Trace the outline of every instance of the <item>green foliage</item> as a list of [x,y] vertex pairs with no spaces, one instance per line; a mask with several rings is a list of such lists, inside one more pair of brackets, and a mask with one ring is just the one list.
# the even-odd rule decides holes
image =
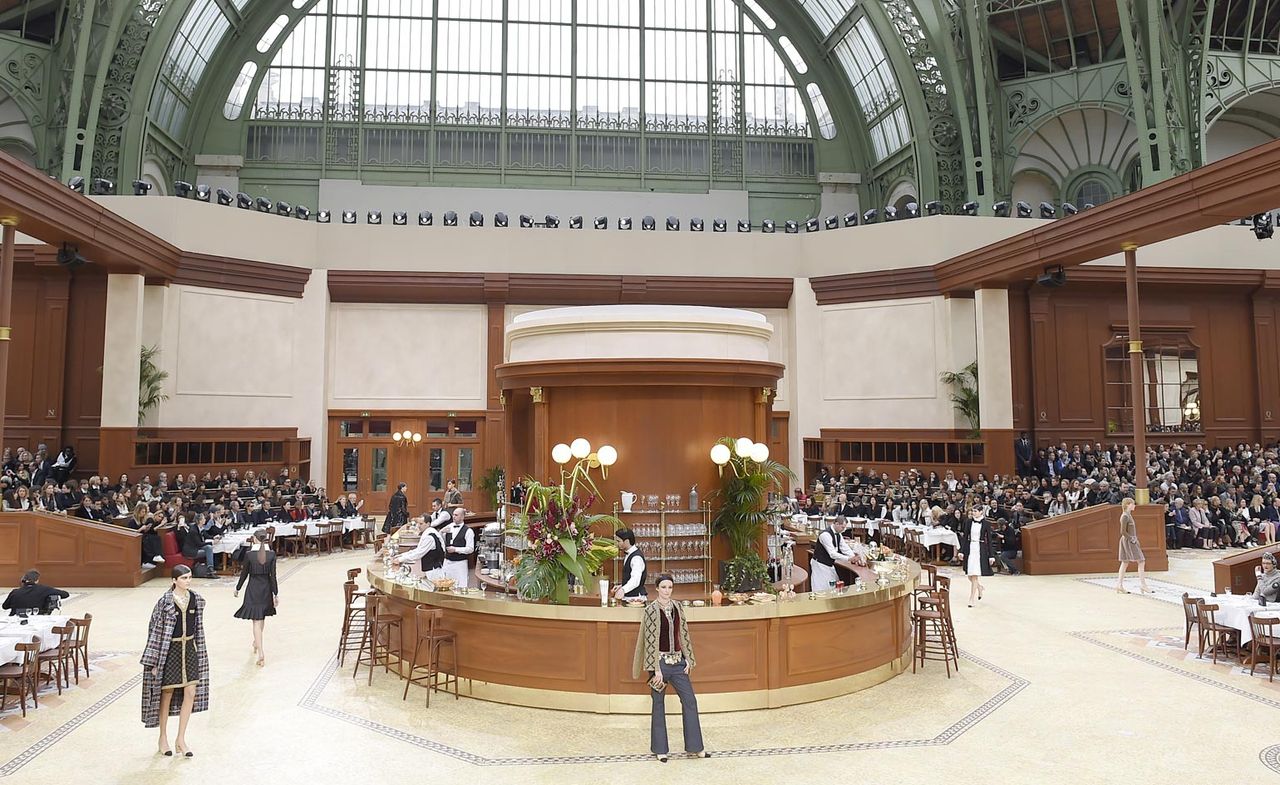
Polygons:
[[733,451],[734,439],[726,437],[717,441],[730,447],[731,458],[722,474],[722,487],[712,494],[720,500],[720,506],[712,523],[712,533],[725,535],[734,558],[755,553],[767,519],[765,509],[768,493],[777,490],[785,490],[787,479],[795,480],[795,474],[787,467],[771,459],[760,463],[736,455]]
[[170,397],[162,392],[163,384],[168,378],[168,373],[159,369],[155,362],[160,348],[156,345],[151,347],[141,346],[141,357],[139,381],[138,414],[138,424],[142,425],[148,411],[158,406],[163,401]]
[[495,509],[499,507],[503,500],[499,498],[500,484],[504,475],[503,469],[499,466],[494,466],[484,471],[479,481],[478,485],[481,491],[489,495]]
[[726,563],[722,587],[726,593],[748,590],[756,590],[758,586],[772,592],[773,588],[768,581],[768,569],[766,564],[759,554],[753,551],[735,557]]
[[957,372],[942,372],[939,379],[945,384],[952,386],[954,390],[950,398],[955,408],[970,424],[970,437],[975,438],[980,437],[978,374],[978,366],[976,361]]

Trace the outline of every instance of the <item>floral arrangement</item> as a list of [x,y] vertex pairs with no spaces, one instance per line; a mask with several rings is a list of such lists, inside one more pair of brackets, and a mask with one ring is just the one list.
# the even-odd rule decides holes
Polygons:
[[592,576],[619,553],[611,538],[597,536],[591,529],[605,523],[612,530],[622,527],[622,522],[612,515],[587,513],[599,494],[590,477],[590,469],[600,465],[593,454],[578,462],[570,472],[561,471],[561,484],[549,486],[529,477],[524,480],[525,500],[521,515],[515,516],[514,525],[507,533],[524,537],[528,547],[515,564],[515,586],[520,597],[532,600],[546,600],[558,604],[567,604],[569,600],[569,577],[574,577],[581,585],[588,585]]

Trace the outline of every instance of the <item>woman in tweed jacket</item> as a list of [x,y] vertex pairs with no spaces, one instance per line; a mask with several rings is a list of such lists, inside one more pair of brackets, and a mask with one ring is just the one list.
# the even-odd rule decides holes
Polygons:
[[658,597],[645,608],[633,660],[633,679],[646,673],[652,701],[651,726],[651,751],[659,762],[666,763],[669,756],[668,738],[665,715],[665,688],[668,683],[674,688],[681,702],[684,746],[687,753],[700,758],[711,757],[704,747],[696,698],[688,676],[696,661],[684,611],[672,598],[674,583],[671,574],[663,573],[655,578]]
[[167,718],[178,714],[179,724],[176,745],[178,753],[187,757],[193,756],[186,743],[185,732],[191,713],[208,710],[209,701],[209,667],[203,623],[204,599],[190,589],[191,569],[180,565],[173,569],[173,585],[156,603],[149,623],[147,644],[140,661],[143,667],[142,718],[145,728],[160,727],[159,754],[172,755],[167,741]]

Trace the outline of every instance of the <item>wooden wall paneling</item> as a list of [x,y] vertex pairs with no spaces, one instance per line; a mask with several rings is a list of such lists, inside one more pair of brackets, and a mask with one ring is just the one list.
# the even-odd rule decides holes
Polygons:
[[148,575],[141,570],[141,534],[123,527],[42,513],[0,513],[0,580],[9,585],[16,585],[24,571],[34,568],[41,572],[43,582],[54,585],[98,587],[131,587],[139,585]]
[[[1257,419],[1257,368],[1255,354],[1250,351],[1253,323],[1248,309],[1235,307],[1241,300],[1232,297],[1233,302],[1218,304],[1200,310],[1207,322],[1204,329],[1197,327],[1196,335],[1205,359],[1199,366],[1199,377],[1202,393],[1202,419],[1206,405],[1211,407],[1211,421],[1206,424],[1216,427],[1246,428],[1252,433],[1260,424]],[[1255,440],[1256,436],[1251,435],[1249,441]]]
[[785,466],[790,466],[789,445],[789,412],[775,410],[771,412],[769,437],[766,443],[769,447],[771,459]]
[[1030,336],[1030,309],[1027,289],[1012,287],[1009,291],[1010,354],[1011,359],[1013,427],[1015,431],[1030,431],[1034,422],[1031,412],[1032,388]]
[[1266,442],[1280,438],[1280,328],[1277,321],[1280,316],[1280,300],[1273,291],[1259,291],[1250,298],[1253,323],[1254,366],[1257,370],[1258,420],[1260,427],[1260,438]]
[[[1032,523],[1023,528],[1024,571],[1028,574],[1037,575],[1110,572],[1116,565],[1116,544],[1119,540],[1119,520],[1120,510],[1118,504],[1092,507]],[[1146,557],[1147,571],[1168,570],[1162,505],[1139,505],[1134,514],[1140,545]]]
[[1056,366],[1053,361],[1053,348],[1049,339],[1052,315],[1049,308],[1048,294],[1042,289],[1034,288],[1028,294],[1028,339],[1032,365],[1031,411],[1030,418],[1036,433],[1033,443],[1040,444],[1039,429],[1049,424],[1048,413],[1054,409],[1056,386]]
[[8,363],[5,415],[6,427],[31,424],[35,404],[32,386],[37,352],[40,280],[30,273],[18,277],[16,269],[13,290],[11,324],[12,329]]
[[1058,303],[1054,310],[1055,329],[1053,335],[1056,362],[1057,406],[1058,421],[1063,423],[1086,424],[1097,424],[1101,412],[1098,404],[1101,378],[1101,347],[1087,341],[1091,337],[1089,327],[1091,319],[1096,317],[1096,311],[1086,304]]
[[70,444],[76,450],[80,471],[92,473],[99,469],[102,375],[99,369],[103,365],[106,309],[106,275],[88,274],[81,270],[72,275],[69,305],[62,413],[62,444]]

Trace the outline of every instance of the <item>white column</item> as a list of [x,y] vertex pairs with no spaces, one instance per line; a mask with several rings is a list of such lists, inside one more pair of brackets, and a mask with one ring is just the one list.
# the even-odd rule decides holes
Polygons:
[[[295,310],[297,321],[294,337],[295,376],[293,398],[296,408],[296,420],[288,424],[297,426],[299,438],[311,438],[311,483],[326,485],[328,387],[333,359],[328,346],[329,331],[328,327],[329,299],[326,270],[314,270],[306,285],[301,302]],[[335,498],[336,489],[329,489],[331,498]]]
[[[946,328],[945,371],[958,372],[977,360],[977,354],[975,320],[975,300],[963,297],[949,297],[944,300],[943,312]],[[955,428],[967,431],[972,426],[952,407]],[[950,386],[940,384],[944,397],[951,393]]]
[[101,427],[138,427],[137,417],[145,277],[132,274],[112,274],[108,276],[102,381]]
[[790,385],[791,415],[789,419],[789,460],[791,468],[802,483],[804,475],[803,437],[820,437],[823,402],[821,386],[823,342],[830,337],[821,335],[820,311],[808,278],[794,278],[791,303],[790,365],[786,371]]
[[980,427],[984,430],[990,429],[1011,430],[1013,426],[1012,403],[1011,356],[1008,293],[1006,289],[977,289],[974,301],[976,332],[976,351],[979,371]]

